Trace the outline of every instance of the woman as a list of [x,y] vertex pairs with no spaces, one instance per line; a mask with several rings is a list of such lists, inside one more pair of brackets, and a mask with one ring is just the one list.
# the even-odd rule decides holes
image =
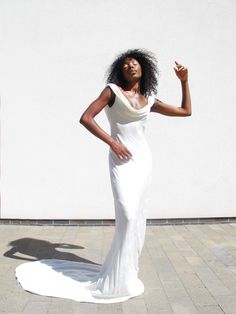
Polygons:
[[[115,205],[116,227],[112,245],[101,271],[98,283],[99,289],[107,294],[134,296],[142,293],[144,289],[142,282],[138,278],[138,260],[144,241],[146,221],[144,213],[147,189],[150,181],[151,167],[151,155],[144,136],[145,125],[150,111],[171,116],[191,116],[191,103],[188,82],[188,70],[176,61],[175,73],[181,82],[182,90],[182,102],[181,107],[170,106],[151,96],[151,92],[156,92],[158,71],[155,58],[151,53],[144,50],[136,49],[121,53],[111,66],[108,73],[107,85],[96,100],[84,111],[80,121],[87,129],[110,146],[109,163],[110,175]],[[107,134],[93,119],[104,107],[111,127],[111,135]]]
[[[80,121],[89,131],[109,145],[109,165],[111,182],[114,199],[116,223],[115,232],[111,247],[102,266],[98,265],[52,259],[23,264],[17,268],[16,273],[17,279],[26,290],[40,294],[68,298],[83,302],[106,303],[120,302],[143,293],[144,287],[138,276],[138,261],[144,242],[146,222],[144,210],[151,173],[151,155],[144,134],[145,126],[150,112],[173,116],[191,116],[191,103],[188,82],[188,70],[176,61],[175,73],[181,82],[182,90],[182,102],[181,107],[176,107],[163,103],[151,95],[156,92],[158,71],[155,58],[150,52],[139,49],[134,49],[125,52],[118,56],[109,69],[107,81],[107,85],[96,100],[92,102],[81,116]],[[95,116],[104,108],[111,127],[111,135],[107,134],[95,121]]]

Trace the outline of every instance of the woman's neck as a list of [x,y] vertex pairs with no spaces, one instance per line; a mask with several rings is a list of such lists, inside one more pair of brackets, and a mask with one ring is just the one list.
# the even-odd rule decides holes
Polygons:
[[140,93],[140,81],[136,81],[138,82],[127,82],[125,87],[124,91],[129,91],[133,93],[134,94]]

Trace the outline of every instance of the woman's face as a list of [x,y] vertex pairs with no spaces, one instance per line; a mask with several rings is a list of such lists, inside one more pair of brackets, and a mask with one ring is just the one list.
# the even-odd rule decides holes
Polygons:
[[141,79],[142,74],[142,70],[141,66],[137,60],[133,58],[126,58],[122,66],[122,73],[124,78],[126,82],[133,82]]

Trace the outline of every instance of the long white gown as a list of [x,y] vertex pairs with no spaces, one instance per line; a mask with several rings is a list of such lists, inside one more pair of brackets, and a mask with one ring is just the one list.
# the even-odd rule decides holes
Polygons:
[[148,102],[142,109],[134,109],[127,98],[116,84],[108,84],[115,94],[115,101],[112,107],[106,106],[105,110],[111,127],[111,136],[118,141],[122,142],[131,152],[133,156],[130,160],[119,160],[113,151],[109,150],[109,164],[111,184],[114,198],[116,225],[111,247],[102,265],[55,259],[46,259],[24,263],[16,268],[16,277],[24,289],[37,294],[72,299],[80,302],[109,303],[121,302],[143,293],[144,285],[138,277],[138,261],[144,243],[146,223],[145,210],[145,204],[151,176],[151,167],[152,163],[150,151],[144,135],[146,123],[154,100],[152,96],[148,96]]

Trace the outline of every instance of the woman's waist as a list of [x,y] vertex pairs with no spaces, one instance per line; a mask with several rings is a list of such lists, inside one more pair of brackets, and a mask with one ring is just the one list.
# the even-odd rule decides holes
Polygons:
[[117,137],[112,137],[116,140],[121,143],[129,150],[132,155],[132,156],[144,158],[145,156],[149,158],[149,157],[151,154],[150,148],[145,138],[124,138],[120,136],[115,136]]
[[125,143],[130,145],[134,146],[145,145],[143,146],[147,145],[147,142],[146,137],[145,137],[143,132],[137,133],[131,133],[127,134],[119,133],[113,133],[115,132],[111,133],[111,136],[118,141],[125,144]]

